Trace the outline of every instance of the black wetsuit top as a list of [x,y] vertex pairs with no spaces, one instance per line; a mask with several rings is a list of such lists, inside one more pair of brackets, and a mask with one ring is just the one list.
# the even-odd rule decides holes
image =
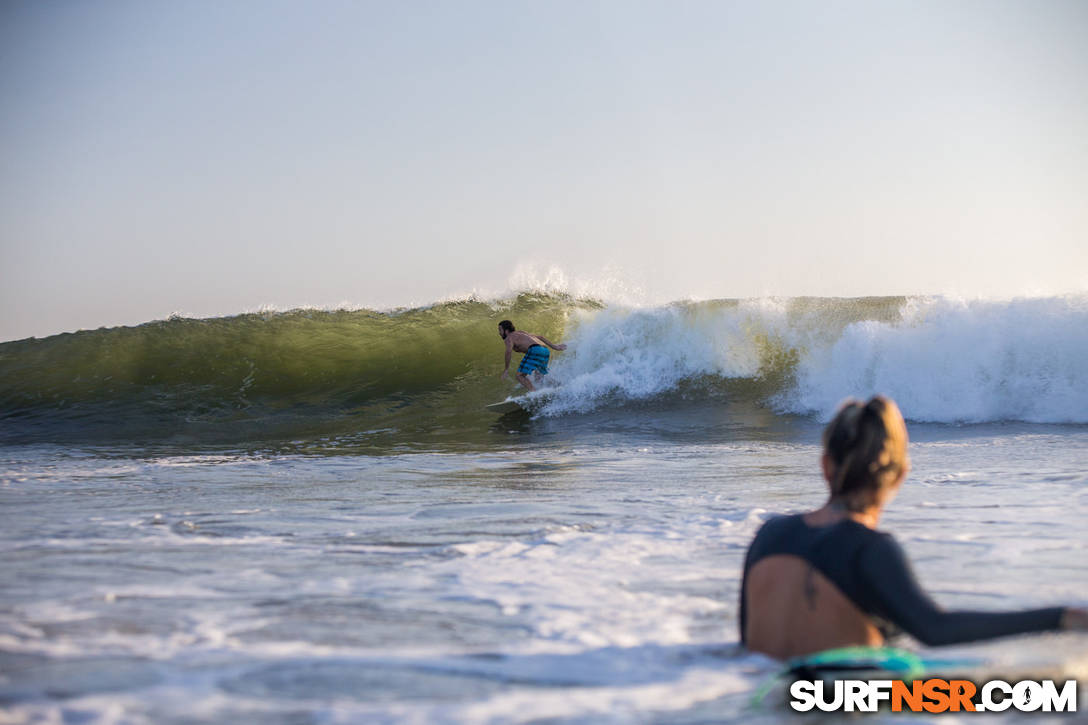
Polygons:
[[833,582],[845,596],[870,617],[887,638],[904,630],[925,645],[941,645],[1058,628],[1063,611],[1060,607],[1011,612],[942,611],[920,587],[902,549],[890,535],[875,531],[850,519],[822,527],[808,526],[800,515],[775,517],[762,526],[750,546],[745,559],[740,601],[740,631],[742,644],[745,636],[747,576],[752,567],[764,557],[781,554],[800,557]]

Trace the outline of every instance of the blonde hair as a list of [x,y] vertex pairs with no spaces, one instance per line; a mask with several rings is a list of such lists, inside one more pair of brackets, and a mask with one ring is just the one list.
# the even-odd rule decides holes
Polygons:
[[832,463],[829,480],[832,499],[841,500],[849,511],[861,511],[877,502],[882,491],[895,485],[910,465],[907,451],[908,437],[905,422],[895,402],[878,394],[864,403],[853,399],[845,402],[825,429],[823,435],[824,451]]

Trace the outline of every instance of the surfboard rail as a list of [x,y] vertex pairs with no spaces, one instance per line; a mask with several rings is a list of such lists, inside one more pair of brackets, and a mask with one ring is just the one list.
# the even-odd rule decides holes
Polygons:
[[526,411],[527,409],[520,404],[516,399],[511,399],[487,405],[486,410],[496,413],[501,414],[509,413],[519,411]]

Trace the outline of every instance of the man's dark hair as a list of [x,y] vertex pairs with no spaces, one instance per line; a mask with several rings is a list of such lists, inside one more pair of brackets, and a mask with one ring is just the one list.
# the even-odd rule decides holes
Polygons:
[[513,323],[509,320],[503,320],[498,323],[499,328],[509,332],[515,331],[515,327]]

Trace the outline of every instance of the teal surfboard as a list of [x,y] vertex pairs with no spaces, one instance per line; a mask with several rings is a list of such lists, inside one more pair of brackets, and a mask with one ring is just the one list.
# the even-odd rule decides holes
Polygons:
[[821,679],[827,681],[839,679],[893,679],[910,680],[954,673],[965,675],[975,672],[984,661],[973,658],[928,658],[909,651],[892,647],[855,646],[828,650],[788,660],[782,669],[768,678],[758,689],[751,701],[752,706],[758,706],[776,685],[782,686],[795,679]]

